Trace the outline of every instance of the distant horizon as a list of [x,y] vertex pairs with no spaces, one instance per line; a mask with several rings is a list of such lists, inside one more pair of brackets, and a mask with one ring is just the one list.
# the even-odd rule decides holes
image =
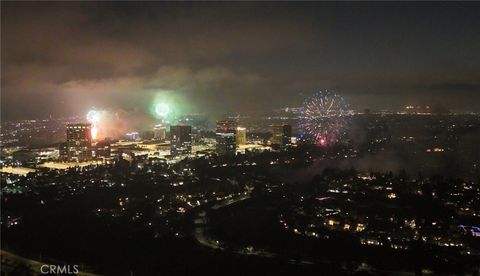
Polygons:
[[[480,115],[480,112],[469,111],[461,112],[456,111],[452,110],[448,113],[409,113],[398,110],[383,109],[373,110],[369,109],[367,113],[365,110],[354,110],[352,116],[359,115],[377,114],[378,115],[384,114],[385,115],[417,115],[421,116],[426,115],[436,116],[457,115]],[[264,112],[259,116],[263,116],[274,115],[275,109],[270,111],[257,111],[245,112],[217,113],[195,112],[182,114],[179,118],[187,116],[204,116],[208,117],[213,121],[217,120],[221,120],[223,118],[229,118],[237,115],[240,116],[251,116],[255,113],[259,113]],[[7,122],[20,121],[38,120],[59,119],[71,119],[76,118],[80,120],[77,122],[88,122],[85,115],[77,114],[71,114],[73,115],[55,116],[46,116],[25,118],[7,119],[2,118],[1,121],[3,123]],[[385,114],[385,112],[391,112],[391,114]],[[154,119],[157,121],[162,121],[159,119]]]
[[[267,110],[234,111],[228,112],[219,112],[185,112],[177,117],[196,115],[203,115],[217,118],[218,117],[238,115],[250,115],[259,114],[262,116],[272,114],[286,108],[301,108],[301,105],[297,106],[285,106],[274,108]],[[36,117],[26,117],[8,118],[2,117],[1,122],[24,120],[47,119],[51,118],[62,119],[66,119],[72,117],[86,118],[86,111],[85,114],[78,113],[64,114],[60,115],[56,114],[43,114]],[[371,108],[359,108],[351,107],[351,110],[358,114],[362,114],[367,110],[371,113],[391,112],[400,113],[405,110],[406,105],[395,108],[379,108],[375,109]],[[464,115],[473,114],[480,114],[480,110],[476,111],[460,110],[449,109],[448,106],[443,106],[452,114],[466,114]],[[133,109],[134,110],[116,110],[118,111],[138,113],[142,113],[150,116],[147,109],[142,111]],[[106,108],[91,108],[94,110],[104,110],[114,112]],[[411,105],[418,106],[427,105],[424,103],[420,104],[409,104]],[[151,116],[153,120],[155,116]]]

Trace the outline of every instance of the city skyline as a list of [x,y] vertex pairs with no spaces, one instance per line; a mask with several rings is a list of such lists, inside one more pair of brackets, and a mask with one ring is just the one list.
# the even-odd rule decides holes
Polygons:
[[0,240],[1,276],[18,275],[320,275],[480,275],[480,90],[480,2],[100,2],[1,2],[1,14]]

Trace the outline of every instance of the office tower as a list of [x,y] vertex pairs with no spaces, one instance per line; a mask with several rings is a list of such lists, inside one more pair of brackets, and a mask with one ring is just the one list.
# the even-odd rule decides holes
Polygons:
[[160,124],[154,127],[154,139],[159,140],[161,141],[166,139],[166,127],[164,125]]
[[291,141],[292,131],[291,125],[285,124],[280,124],[278,125],[274,125],[272,126],[273,130],[272,143],[273,145],[277,145],[283,147],[290,145]]
[[236,151],[236,140],[237,122],[230,120],[223,120],[221,121],[217,121],[216,126],[216,141],[217,143],[216,150],[219,155],[235,155]]
[[192,127],[185,125],[175,125],[170,127],[171,143],[170,147],[172,156],[176,156],[182,154],[187,154],[191,153],[192,149],[192,140],[191,133]]
[[91,131],[91,124],[87,123],[79,123],[75,124],[68,124],[66,129],[67,139],[67,143],[60,146],[61,157],[69,161],[84,161],[88,160],[92,158],[91,144],[92,140]]
[[237,127],[236,136],[236,142],[237,146],[241,145],[245,145],[247,140],[246,135],[246,128],[242,127]]

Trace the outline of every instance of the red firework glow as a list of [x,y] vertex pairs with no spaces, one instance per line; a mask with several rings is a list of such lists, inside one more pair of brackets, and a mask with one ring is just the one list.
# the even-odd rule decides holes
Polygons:
[[327,145],[327,141],[326,140],[324,137],[321,136],[317,138],[317,144],[321,146],[325,146]]

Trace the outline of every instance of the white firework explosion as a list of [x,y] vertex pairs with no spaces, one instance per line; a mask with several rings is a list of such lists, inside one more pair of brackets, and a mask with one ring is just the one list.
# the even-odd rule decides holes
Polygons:
[[307,141],[323,146],[334,145],[342,135],[343,136],[349,123],[349,119],[352,115],[348,105],[343,98],[332,91],[324,90],[326,91],[321,91],[306,99],[303,104],[303,113],[300,122],[300,128],[303,134],[303,138]]

